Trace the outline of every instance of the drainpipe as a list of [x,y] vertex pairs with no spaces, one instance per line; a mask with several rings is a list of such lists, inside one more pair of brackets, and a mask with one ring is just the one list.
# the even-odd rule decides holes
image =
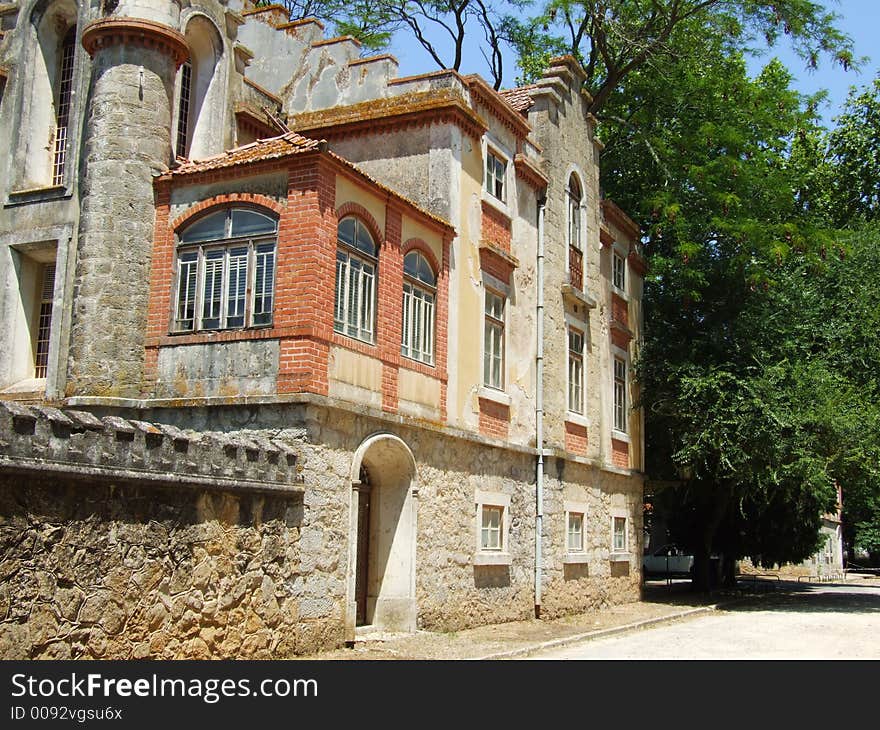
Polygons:
[[544,213],[547,196],[537,199],[537,296],[536,327],[537,335],[536,358],[536,447],[538,453],[536,471],[536,508],[535,531],[535,617],[540,618],[542,596],[542,541],[543,517],[544,457],[543,420],[543,372],[544,284]]

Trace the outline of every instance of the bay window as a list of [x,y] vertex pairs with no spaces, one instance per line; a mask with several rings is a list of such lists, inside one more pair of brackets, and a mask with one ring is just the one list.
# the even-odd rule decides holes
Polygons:
[[232,208],[209,214],[189,226],[180,233],[177,254],[177,277],[174,322],[174,331],[181,332],[232,329],[271,325],[274,300],[276,257],[277,219],[252,209]]

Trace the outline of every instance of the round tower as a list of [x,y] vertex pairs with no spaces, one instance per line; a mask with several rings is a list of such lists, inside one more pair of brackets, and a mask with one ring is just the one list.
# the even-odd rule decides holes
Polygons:
[[167,168],[172,160],[171,125],[173,88],[177,69],[189,55],[184,36],[179,32],[180,0],[121,0],[116,6],[105,0],[100,7],[105,14],[84,27],[81,43],[92,59],[80,170],[80,215],[66,395],[131,397],[139,394],[143,378],[147,301],[155,212],[152,177]]

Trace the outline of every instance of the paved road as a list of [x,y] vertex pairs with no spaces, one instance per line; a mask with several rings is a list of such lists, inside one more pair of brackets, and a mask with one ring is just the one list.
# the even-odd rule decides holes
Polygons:
[[880,659],[880,586],[810,586],[792,594],[770,596],[674,623],[602,639],[596,639],[534,655],[533,659],[859,659]]

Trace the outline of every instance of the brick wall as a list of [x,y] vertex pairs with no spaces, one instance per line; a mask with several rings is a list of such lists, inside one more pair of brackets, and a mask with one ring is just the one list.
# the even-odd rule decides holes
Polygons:
[[627,469],[630,468],[629,451],[629,445],[627,442],[617,439],[612,438],[611,442],[612,448],[612,464],[616,467]]
[[479,398],[479,430],[482,435],[505,440],[508,438],[510,421],[510,410],[509,406],[501,404],[489,399]]
[[490,243],[507,252],[511,251],[511,223],[510,218],[494,208],[494,207],[484,201],[482,204],[482,223],[481,238],[483,242]]
[[565,424],[565,449],[573,453],[584,456],[587,454],[588,442],[588,432],[586,427],[582,425],[567,421]]

